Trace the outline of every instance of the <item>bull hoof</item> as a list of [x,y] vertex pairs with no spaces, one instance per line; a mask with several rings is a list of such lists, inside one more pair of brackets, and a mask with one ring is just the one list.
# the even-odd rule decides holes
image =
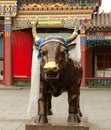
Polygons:
[[48,123],[48,120],[46,116],[42,115],[40,115],[37,123]]
[[68,118],[68,122],[71,123],[80,123],[81,121],[81,120],[78,114],[69,114]]
[[79,109],[79,116],[82,117],[82,113]]
[[53,115],[53,113],[51,109],[49,109],[47,113],[49,115]]

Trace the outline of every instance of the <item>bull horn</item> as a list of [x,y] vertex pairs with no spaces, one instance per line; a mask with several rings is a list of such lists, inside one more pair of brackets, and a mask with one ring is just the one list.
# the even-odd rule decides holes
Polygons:
[[40,39],[38,35],[37,34],[36,27],[38,24],[38,19],[36,18],[35,22],[32,27],[32,33],[34,41],[34,44],[37,45],[39,44],[37,44],[39,39]]
[[70,43],[74,40],[75,40],[78,35],[79,27],[80,26],[75,26],[73,34],[68,38],[67,39],[68,43]]

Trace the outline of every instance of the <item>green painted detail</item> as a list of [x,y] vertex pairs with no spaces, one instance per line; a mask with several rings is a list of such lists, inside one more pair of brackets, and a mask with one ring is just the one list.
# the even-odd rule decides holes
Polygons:
[[87,40],[87,47],[90,48],[91,48],[99,46],[111,46],[111,40],[94,40],[90,41],[92,40]]
[[14,86],[21,87],[30,87],[31,86],[31,82],[26,80],[27,81],[18,81],[14,82]]
[[87,0],[80,0],[80,6],[87,6]]
[[102,80],[91,80],[87,79],[86,82],[86,86],[91,87],[111,87],[111,80],[108,79],[104,80],[100,79]]

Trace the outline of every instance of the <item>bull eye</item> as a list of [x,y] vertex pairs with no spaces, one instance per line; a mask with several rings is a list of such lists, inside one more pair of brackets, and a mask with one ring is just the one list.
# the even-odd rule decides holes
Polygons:
[[64,54],[68,54],[69,50],[66,48],[63,50]]
[[40,52],[42,56],[43,56],[47,55],[48,51],[46,50],[42,50],[42,48]]
[[65,55],[67,53],[67,49],[63,49],[61,52],[62,55]]
[[62,52],[66,53],[67,49],[68,48],[64,48],[63,47]]

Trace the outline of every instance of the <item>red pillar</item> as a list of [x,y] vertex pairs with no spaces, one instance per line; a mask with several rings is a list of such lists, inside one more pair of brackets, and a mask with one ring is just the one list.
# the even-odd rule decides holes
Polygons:
[[11,18],[10,17],[6,18],[5,19],[5,23],[4,32],[5,30],[4,34],[5,32],[4,39],[4,81],[5,85],[9,86],[12,85],[12,41],[11,43],[12,39],[12,35],[11,37],[12,33],[11,20]]
[[86,67],[86,35],[85,34],[81,34],[80,36],[81,40],[81,62],[83,69],[83,75],[81,85],[81,87],[85,87],[86,83],[86,69],[85,71]]
[[85,77],[86,73],[85,67],[86,69],[85,65],[85,61],[86,53],[85,55],[86,49],[85,45],[81,45],[81,62],[83,69],[83,75],[82,80],[81,87],[85,87],[86,83],[85,82],[86,75]]

